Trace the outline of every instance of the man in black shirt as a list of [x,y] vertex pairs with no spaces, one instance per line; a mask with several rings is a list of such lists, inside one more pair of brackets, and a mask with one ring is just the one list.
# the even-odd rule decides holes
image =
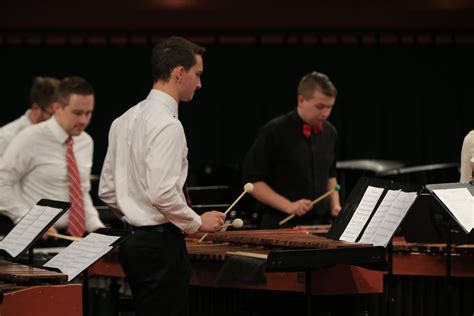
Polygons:
[[312,206],[311,201],[334,188],[337,183],[335,166],[336,160],[335,154],[337,135],[335,127],[327,121],[335,102],[337,91],[332,83],[326,75],[316,72],[312,72],[303,77],[298,86],[297,108],[291,112],[274,119],[262,127],[256,140],[247,154],[243,166],[243,182],[253,182],[254,188],[252,194],[261,204],[262,215],[261,228],[279,228],[279,221],[292,214],[297,216],[283,226],[327,224],[331,216],[336,217],[341,209],[338,192],[333,193],[326,199]]

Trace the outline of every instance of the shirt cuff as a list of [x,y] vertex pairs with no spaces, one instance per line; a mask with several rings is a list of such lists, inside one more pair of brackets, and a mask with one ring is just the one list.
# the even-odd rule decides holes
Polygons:
[[89,232],[93,232],[98,229],[100,228],[104,228],[106,226],[97,218],[95,218],[93,219],[87,223],[87,231]]
[[192,212],[192,219],[190,223],[182,227],[179,227],[187,234],[193,234],[197,232],[201,226],[202,225],[202,221],[200,216],[191,209],[190,208],[190,212]]

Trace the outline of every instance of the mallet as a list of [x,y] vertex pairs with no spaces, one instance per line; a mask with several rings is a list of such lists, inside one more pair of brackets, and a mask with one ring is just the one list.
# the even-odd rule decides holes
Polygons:
[[221,229],[227,227],[239,228],[243,227],[244,223],[242,219],[238,218],[237,218],[233,220],[232,223],[225,224],[221,226]]
[[[244,189],[243,191],[240,195],[227,209],[224,213],[226,215],[246,193],[250,193],[253,191],[254,187],[252,183],[247,183],[244,185]],[[207,237],[208,233],[206,233],[199,239],[198,243],[200,243]]]
[[[333,193],[336,192],[340,191],[341,187],[339,184],[336,184],[334,188],[325,193],[319,197],[312,201],[312,205],[314,206],[314,205],[327,197]],[[283,225],[284,224],[290,220],[295,217],[295,214],[292,214],[287,217],[279,222],[279,225]]]

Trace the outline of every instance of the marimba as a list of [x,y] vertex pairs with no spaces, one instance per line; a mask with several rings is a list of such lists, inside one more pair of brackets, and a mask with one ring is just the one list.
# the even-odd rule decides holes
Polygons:
[[[474,289],[474,245],[452,245],[451,250],[451,279],[446,279],[446,244],[406,243],[402,237],[395,237],[393,241],[393,278],[387,279],[380,292],[384,294],[372,297],[370,311],[375,314],[384,314],[388,301],[394,315],[434,315],[436,311],[443,311],[447,314],[456,315],[471,315],[474,311],[473,295]],[[370,254],[375,249],[363,249],[367,246],[330,240],[311,234],[311,230],[307,231],[297,231],[277,230],[275,231],[231,232],[214,234],[207,237],[214,242],[206,245],[188,243],[188,249],[194,260],[194,265],[215,260],[225,260],[227,252],[237,251],[264,254],[268,255],[267,265],[272,268],[272,260],[279,261],[283,268],[293,269],[317,268],[318,265],[328,265],[335,262],[342,263],[348,258],[354,263],[354,254],[350,251],[361,251],[362,256],[367,255],[363,251],[368,250]],[[323,290],[314,292],[314,286],[312,294],[337,294],[362,293],[355,291],[351,292],[333,288],[335,284],[348,284],[356,274],[354,270],[347,274],[332,273],[333,267],[313,271],[312,282]],[[286,281],[286,291],[305,291],[295,286],[297,278],[288,277]],[[276,287],[273,273],[267,273],[269,289],[282,291],[285,286]],[[354,290],[369,279],[365,273],[355,284]],[[248,286],[242,284],[237,284],[240,288]],[[279,278],[282,284],[284,277]]]
[[67,281],[67,275],[57,272],[33,267],[11,262],[4,260],[0,260],[0,289],[3,295],[2,301],[0,305],[0,314],[2,315],[59,315],[82,315],[82,286],[78,284],[65,284]]
[[191,242],[187,243],[188,251],[192,258],[198,259],[211,253],[218,256],[223,256],[229,253],[252,256],[256,254],[265,255],[256,257],[266,258],[266,271],[305,271],[320,268],[326,265],[347,264],[380,264],[379,269],[383,270],[385,261],[385,249],[381,247],[375,247],[371,245],[331,240],[315,234],[310,230],[302,229],[282,229],[280,230],[261,230],[221,232],[213,234],[208,237],[212,244],[198,244]]
[[[202,243],[197,242],[199,236],[195,236],[185,239],[193,271],[190,284],[196,286],[215,287],[218,273],[229,256],[236,253],[245,254],[258,254],[266,256],[266,277],[268,282],[264,284],[248,284],[244,282],[238,282],[228,287],[267,290],[287,291],[303,293],[308,290],[305,286],[306,282],[311,280],[312,287],[311,295],[330,294],[383,293],[383,271],[378,270],[385,268],[385,249],[364,244],[360,244],[332,241],[314,234],[314,232],[320,233],[321,229],[283,229],[275,230],[230,231],[210,234],[206,242]],[[89,269],[89,275],[96,275],[114,277],[125,277],[118,262],[117,253],[112,251]],[[377,265],[377,270],[372,270],[357,265],[364,265],[371,268]],[[309,271],[313,273],[304,275]]]
[[[377,293],[380,295],[358,296],[368,307],[369,314],[386,315],[387,283],[383,284],[385,272],[370,270],[350,264],[323,265],[324,268],[314,262],[321,262],[323,252],[325,259],[335,261],[341,257],[351,257],[350,250],[361,251],[368,246],[332,241],[327,241],[314,234],[324,232],[318,229],[307,228],[298,230],[284,229],[269,231],[254,230],[246,232],[232,231],[210,234],[204,243],[197,243],[197,238],[187,238],[187,246],[191,261],[193,271],[191,279],[191,305],[198,310],[197,314],[215,315],[226,314],[235,310],[237,304],[254,302],[259,306],[269,304],[277,311],[280,293],[286,293],[284,297],[298,295],[306,292],[305,283],[307,275],[303,272],[294,272],[305,270],[307,262],[315,268],[311,274],[313,299],[321,298],[318,302],[325,302],[332,298],[338,303],[341,296],[325,296],[327,295]],[[445,244],[408,244],[402,238],[396,237],[393,242],[393,274],[391,295],[395,299],[393,303],[393,315],[434,315],[436,310],[446,310],[447,295],[443,290],[446,271]],[[234,252],[267,254],[267,262],[281,255],[285,268],[265,273],[267,284],[251,284],[243,282],[236,282],[223,288],[216,288],[216,278],[226,259]],[[453,279],[452,303],[460,312],[451,315],[463,315],[473,307],[472,296],[474,289],[474,253],[471,245],[452,246],[452,273]],[[115,254],[111,254],[102,259],[89,270],[89,274],[116,277],[124,276]],[[330,254],[334,250],[338,252]]]

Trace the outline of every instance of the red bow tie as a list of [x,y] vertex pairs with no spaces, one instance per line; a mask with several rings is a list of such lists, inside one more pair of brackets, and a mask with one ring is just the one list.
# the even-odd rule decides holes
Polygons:
[[312,127],[308,124],[303,124],[303,133],[306,138],[309,138],[312,132],[316,135],[317,134],[323,129],[323,124]]

